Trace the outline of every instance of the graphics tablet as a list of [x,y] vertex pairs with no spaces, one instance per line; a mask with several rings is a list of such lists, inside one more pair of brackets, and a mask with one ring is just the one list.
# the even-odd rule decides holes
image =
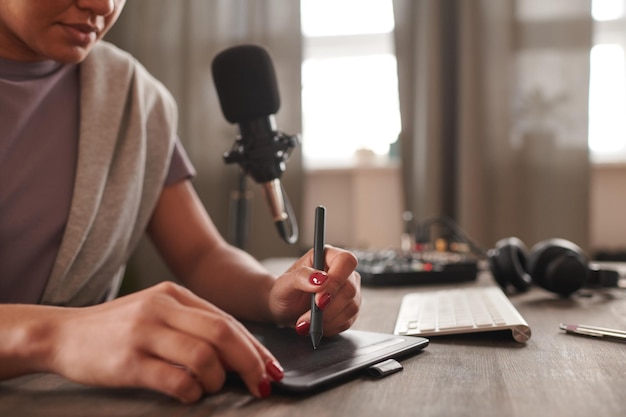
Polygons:
[[277,388],[289,392],[305,392],[318,389],[354,375],[388,359],[399,359],[418,352],[428,345],[428,339],[411,336],[400,336],[388,334],[354,330],[348,330],[336,336],[323,338],[317,349],[313,349],[310,338],[297,335],[293,329],[254,325],[247,325],[248,329],[274,354],[284,368],[285,374],[283,380],[275,384]]

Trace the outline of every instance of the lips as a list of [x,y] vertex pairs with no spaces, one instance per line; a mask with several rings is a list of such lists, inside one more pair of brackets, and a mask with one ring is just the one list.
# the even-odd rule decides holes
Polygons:
[[64,28],[67,35],[72,42],[80,46],[86,46],[96,41],[101,30],[96,26],[90,24],[82,23],[66,23],[61,25]]
[[91,33],[95,33],[96,35],[100,32],[98,28],[95,26],[88,24],[79,23],[75,23],[73,24],[65,24],[65,26],[84,33],[87,34]]

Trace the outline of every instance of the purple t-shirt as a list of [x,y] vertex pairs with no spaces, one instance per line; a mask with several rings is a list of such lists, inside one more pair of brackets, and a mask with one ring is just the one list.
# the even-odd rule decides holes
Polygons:
[[[52,270],[68,218],[76,170],[79,135],[79,65],[49,61],[32,63],[16,62],[0,58],[0,303],[38,303]],[[195,172],[181,144],[177,141],[165,185],[192,177]]]

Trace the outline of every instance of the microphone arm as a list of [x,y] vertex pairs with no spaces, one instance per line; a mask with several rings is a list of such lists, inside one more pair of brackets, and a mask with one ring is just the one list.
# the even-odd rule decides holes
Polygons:
[[[226,164],[235,163],[239,164],[245,174],[252,176],[256,182],[262,184],[264,193],[270,207],[271,215],[280,236],[289,244],[295,244],[298,238],[298,228],[291,204],[279,180],[285,170],[285,163],[299,142],[299,135],[288,135],[276,130],[273,117],[265,117],[239,124],[240,130],[240,135],[236,140],[229,152],[224,155],[224,160]],[[268,134],[272,136],[272,141],[254,140],[261,136],[267,138]]]

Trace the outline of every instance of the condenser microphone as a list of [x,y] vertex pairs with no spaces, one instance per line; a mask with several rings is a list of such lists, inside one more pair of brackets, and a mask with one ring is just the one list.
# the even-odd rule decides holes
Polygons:
[[239,135],[229,152],[224,155],[225,163],[238,163],[243,171],[262,186],[273,219],[280,235],[287,243],[294,244],[298,238],[298,228],[290,203],[280,181],[290,154],[299,141],[298,135],[287,135],[277,130],[275,116],[280,106],[276,77],[271,59],[267,51],[257,45],[240,45],[222,51],[214,59],[212,63],[213,78],[223,115],[230,123],[239,125]]

